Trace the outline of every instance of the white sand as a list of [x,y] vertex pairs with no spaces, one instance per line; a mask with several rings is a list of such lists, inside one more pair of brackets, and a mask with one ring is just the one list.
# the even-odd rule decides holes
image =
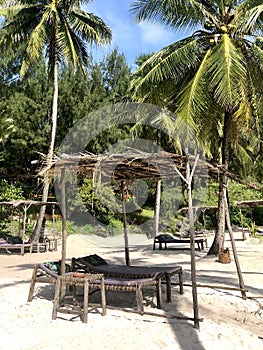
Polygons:
[[[117,306],[128,309],[132,312],[109,308],[105,317],[101,316],[100,309],[90,309],[88,317],[88,324],[83,324],[78,316],[59,314],[56,320],[51,320],[54,285],[37,284],[33,301],[27,302],[30,280],[34,263],[59,259],[61,252],[35,253],[22,256],[14,254],[0,256],[0,316],[0,349],[32,349],[36,350],[93,349],[113,350],[125,349],[142,350],[177,349],[190,350],[213,349],[246,350],[263,349],[263,245],[254,240],[241,241],[237,239],[236,243],[245,285],[248,290],[248,300],[242,300],[240,291],[206,288],[198,288],[199,315],[202,320],[199,331],[194,329],[192,320],[180,320],[172,316],[193,317],[192,295],[191,287],[186,286],[183,296],[179,294],[178,286],[172,287],[172,303],[165,303],[165,287],[163,287],[163,310],[156,309],[155,288],[144,290],[145,315],[141,316],[132,310],[136,307],[135,293],[107,292],[107,303],[111,306]],[[130,250],[131,264],[136,265],[181,265],[184,270],[184,282],[190,284],[190,261],[189,250],[152,250],[152,241],[150,240],[139,246],[132,245]],[[124,264],[124,256],[121,240],[106,238],[91,242],[80,236],[69,236],[68,241],[67,258],[97,253],[110,262]],[[196,252],[197,282],[210,285],[238,287],[238,280],[234,261],[229,264],[219,264],[214,257],[207,257],[205,252]],[[230,247],[230,242],[226,242],[226,246]],[[178,281],[176,275],[172,281]],[[211,244],[212,237],[208,237]]]

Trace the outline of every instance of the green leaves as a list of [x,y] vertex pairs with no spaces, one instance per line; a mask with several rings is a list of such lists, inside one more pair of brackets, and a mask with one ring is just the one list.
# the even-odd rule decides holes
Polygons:
[[23,76],[30,65],[38,61],[44,52],[50,61],[48,63],[51,69],[54,67],[54,57],[57,55],[68,62],[72,62],[75,70],[79,67],[84,71],[84,67],[87,62],[88,53],[87,48],[87,44],[94,44],[109,43],[111,40],[111,31],[99,17],[91,13],[87,13],[80,9],[81,3],[88,3],[91,1],[51,1],[39,1],[29,2],[24,1],[20,3],[16,2],[4,1],[1,2],[0,15],[4,16],[4,20],[3,28],[0,32],[0,42],[5,48],[12,47],[26,43],[26,48],[23,54],[23,63],[21,69],[21,76]]
[[180,117],[178,120],[182,119],[188,127],[190,127],[193,133],[196,132],[196,117],[201,115],[206,112],[209,102],[210,96],[208,95],[207,82],[207,76],[208,60],[212,51],[208,50],[196,72],[194,76],[187,85],[180,93],[178,99],[178,106],[176,112]]
[[167,47],[166,47],[157,53],[153,55],[140,66],[134,74],[134,79],[131,85],[132,89],[134,89],[135,95],[145,84],[154,83],[159,83],[167,79],[172,79],[176,83],[191,69],[199,65],[200,50],[197,42],[191,37],[182,40]]
[[227,110],[235,110],[238,106],[242,98],[241,91],[242,91],[246,81],[246,67],[244,64],[244,57],[240,51],[233,44],[231,39],[227,34],[223,34],[217,45],[212,51],[209,60],[208,73],[211,77],[211,81],[209,84],[210,89],[213,91],[213,95],[218,104]]
[[169,26],[177,29],[188,28],[196,28],[201,25],[204,17],[214,21],[213,14],[213,7],[210,1],[185,0],[142,0],[138,1],[134,1],[131,5],[131,9],[130,12],[137,22],[143,21],[158,22],[166,26]]

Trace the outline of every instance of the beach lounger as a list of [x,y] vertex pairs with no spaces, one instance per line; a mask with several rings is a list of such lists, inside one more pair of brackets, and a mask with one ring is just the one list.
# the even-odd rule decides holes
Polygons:
[[[160,245],[159,246],[159,249],[162,250],[164,244],[164,248],[167,249],[169,243],[170,244],[190,244],[190,239],[189,237],[181,238],[176,238],[168,234],[161,234],[155,237],[154,236],[153,250],[157,249],[156,248],[156,244]],[[195,237],[195,242],[197,245],[199,251],[204,250],[204,244],[205,242],[207,247],[207,240],[208,239],[204,238],[197,237],[196,239]]]
[[[105,285],[105,290],[115,291],[122,292],[128,292],[132,291],[136,292],[137,311],[143,316],[144,311],[143,300],[143,296],[142,292],[143,288],[151,286],[155,286],[156,288],[157,304],[157,308],[160,309],[162,308],[161,287],[161,280],[159,277],[158,273],[148,278],[139,278],[135,279],[127,278],[123,278],[105,277],[104,281]],[[90,287],[96,289],[101,288],[101,284],[99,281],[95,281],[90,283]]]
[[[150,286],[155,286],[157,293],[157,308],[161,308],[162,304],[161,297],[161,281],[157,272],[148,278],[139,278],[135,279],[123,278],[110,278],[108,277],[104,278],[103,286],[100,279],[93,280],[89,282],[89,288],[100,289],[105,286],[105,290],[118,291],[136,291],[137,308],[142,315],[144,311],[143,305],[143,301],[142,288]],[[60,262],[46,262],[48,263],[36,264],[34,267],[29,292],[28,298],[28,302],[32,301],[34,292],[35,285],[38,281],[38,283],[46,283],[57,284],[58,278],[60,275]],[[66,273],[63,277],[63,280],[65,280],[67,285],[73,284],[74,280],[74,274],[71,270],[71,266],[67,265]],[[94,272],[95,277],[98,273]],[[78,279],[78,283],[82,280]],[[101,272],[99,274],[103,275]],[[57,295],[59,293],[57,290]],[[56,288],[60,288],[60,286]],[[83,284],[84,286],[84,279]]]
[[180,294],[183,294],[183,272],[181,266],[130,266],[113,264],[109,264],[102,258],[96,254],[94,254],[89,256],[77,258],[72,258],[72,270],[75,271],[102,273],[107,277],[121,278],[132,279],[157,278],[161,280],[165,281],[167,290],[167,302],[171,302],[171,277],[176,274],[178,274],[179,280]]
[[19,243],[15,244],[4,242],[2,243],[0,243],[0,250],[5,250],[5,251],[10,253],[11,250],[16,250],[20,251],[20,254],[23,255],[27,252],[31,253],[35,252],[39,253],[40,252],[46,252],[47,250],[48,243]]
[[[39,264],[34,265],[30,287],[28,297],[28,302],[32,302],[35,286],[36,282],[37,283],[56,284],[58,276],[60,275],[61,264],[59,260],[54,262],[47,262]],[[71,266],[67,264],[66,265],[66,273],[71,272]]]

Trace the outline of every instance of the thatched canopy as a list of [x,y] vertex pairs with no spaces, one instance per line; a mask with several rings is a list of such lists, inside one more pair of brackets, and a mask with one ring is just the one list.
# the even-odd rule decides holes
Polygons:
[[[156,153],[148,153],[137,150],[133,150],[125,153],[96,155],[88,153],[74,154],[70,155],[64,154],[57,156],[52,167],[44,170],[41,174],[48,171],[50,177],[59,176],[62,169],[67,169],[76,173],[81,176],[91,178],[105,177],[113,177],[117,181],[125,179],[135,180],[139,178],[148,179],[154,179],[158,180],[162,178],[171,178],[178,174],[178,171],[185,176],[186,162],[193,166],[196,157],[192,155],[186,156],[163,151]],[[195,174],[202,177],[216,176],[223,171],[223,167],[213,165],[204,160],[199,159]]]
[[[66,169],[82,177],[93,178],[95,181],[105,176],[110,177],[117,182],[122,180],[149,179],[157,180],[166,178],[172,178],[176,176],[185,176],[187,161],[193,168],[196,157],[195,155],[180,155],[163,151],[156,153],[148,153],[133,149],[126,151],[128,152],[115,154],[107,153],[96,155],[90,153],[68,154],[57,155],[51,167],[44,168],[39,174],[43,175],[48,172],[50,179],[61,175],[62,169]],[[199,157],[195,172],[195,176],[206,178],[212,177],[217,179],[220,173],[226,172],[228,177],[239,183],[243,184],[250,188],[257,190],[261,190],[261,188],[251,183],[245,182],[236,175],[230,172],[225,170],[224,166],[211,163]]]
[[0,206],[10,206],[16,208],[22,206],[26,207],[35,206],[52,205],[58,205],[58,202],[44,202],[40,201],[26,200],[14,200],[12,201],[4,201],[0,202]]
[[248,200],[244,201],[237,201],[233,204],[236,206],[241,208],[250,207],[250,208],[259,206],[263,206],[263,200]]

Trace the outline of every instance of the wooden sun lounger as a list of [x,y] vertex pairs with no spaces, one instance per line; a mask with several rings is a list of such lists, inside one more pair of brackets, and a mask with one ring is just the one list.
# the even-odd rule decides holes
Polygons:
[[[139,278],[135,279],[125,278],[111,278],[109,277],[103,278],[103,285],[101,282],[101,278],[99,279],[90,278],[86,287],[97,289],[105,288],[105,290],[118,291],[135,291],[136,293],[137,306],[139,313],[144,314],[142,288],[149,286],[155,286],[157,293],[157,308],[161,308],[162,304],[161,297],[161,281],[157,273],[151,277],[147,278]],[[69,272],[62,276],[60,276],[56,273],[50,270],[43,264],[36,264],[34,267],[29,291],[28,298],[28,302],[32,302],[35,285],[37,283],[47,283],[56,284],[55,298],[54,299],[56,302],[54,308],[57,310],[52,312],[55,319],[56,312],[59,311],[59,300],[58,300],[60,293],[61,281],[65,281],[67,285],[74,285],[76,279],[76,285],[80,285],[83,280],[83,287],[84,285],[84,279],[74,278],[74,272]],[[102,274],[94,273],[92,274],[83,274],[83,277],[87,276],[88,280],[90,276],[105,276]],[[84,320],[88,314],[84,311]],[[102,300],[104,297],[102,294]],[[100,292],[104,293],[103,290]]]
[[[175,238],[170,235],[164,234],[166,235],[160,234],[162,235],[159,235],[154,238],[153,249],[154,251],[156,248],[156,244],[159,244],[159,249],[162,250],[164,244],[164,249],[167,249],[169,243],[170,244],[184,244],[182,243],[190,244],[190,238]],[[196,243],[199,251],[204,250],[204,244],[205,242],[207,246],[207,240],[204,238],[197,237],[196,239],[195,237],[195,245]]]
[[12,250],[20,250],[20,254],[23,255],[28,251],[31,255],[32,252],[36,252],[38,253],[42,251],[46,252],[47,251],[48,243],[21,243],[17,244],[5,243],[0,243],[0,250],[6,250],[4,251],[9,252]]
[[[178,274],[179,280],[180,294],[183,294],[183,272],[181,266],[131,266],[112,264],[108,264],[106,261],[95,254],[91,256],[85,257],[76,258],[72,258],[72,267],[73,271],[78,271],[98,273],[103,273],[105,276],[117,278],[136,279],[150,278],[154,277],[159,279],[165,281],[166,285],[167,297],[167,302],[171,302],[171,277],[176,274]],[[103,265],[95,266],[88,262],[90,257],[100,258]]]

